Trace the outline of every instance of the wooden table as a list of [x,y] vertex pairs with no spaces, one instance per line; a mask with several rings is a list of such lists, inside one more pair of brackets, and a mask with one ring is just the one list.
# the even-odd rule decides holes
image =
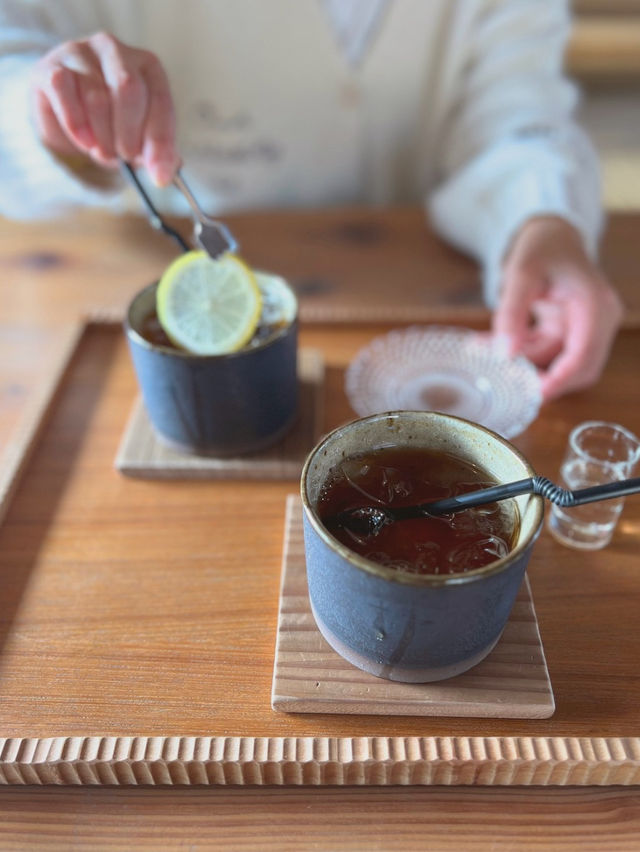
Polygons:
[[[174,248],[137,219],[113,220],[95,215],[56,225],[2,224],[0,243],[3,278],[0,323],[0,499],[5,513],[0,531],[0,732],[6,739],[1,750],[0,849],[361,848],[516,849],[632,849],[640,828],[640,686],[634,676],[640,649],[637,627],[640,503],[630,498],[612,544],[601,553],[583,554],[560,547],[543,531],[528,573],[557,705],[553,718],[539,721],[283,715],[269,708],[285,500],[296,482],[153,482],[123,478],[113,469],[114,456],[137,388],[118,324],[129,296],[163,269]],[[343,369],[360,346],[392,326],[433,321],[482,326],[489,320],[478,298],[476,269],[429,235],[419,209],[240,215],[231,222],[252,264],[284,273],[297,285],[302,303],[301,345],[321,349],[326,360],[326,429],[353,416],[343,392]],[[619,420],[640,434],[637,367],[640,350],[640,291],[634,254],[640,233],[640,216],[612,219],[603,262],[628,302],[627,326],[618,338],[605,376],[596,388],[547,405],[531,427],[514,441],[539,472],[555,477],[568,430],[589,417]],[[219,782],[286,786],[176,786],[208,779]],[[95,783],[171,783],[167,787],[89,786]],[[389,748],[396,773],[382,778]],[[239,518],[249,505],[253,514],[239,534]],[[341,786],[295,786],[303,781]]]

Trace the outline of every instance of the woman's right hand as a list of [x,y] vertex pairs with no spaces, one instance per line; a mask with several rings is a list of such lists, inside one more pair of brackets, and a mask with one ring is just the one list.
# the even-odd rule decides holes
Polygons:
[[167,76],[157,57],[152,52],[127,46],[108,33],[98,33],[86,39],[61,44],[42,57],[35,66],[32,81],[33,108],[37,131],[44,145],[60,155],[83,153],[102,166],[116,168],[119,158],[147,169],[155,183],[162,186],[170,183],[180,162],[176,149],[174,109]]

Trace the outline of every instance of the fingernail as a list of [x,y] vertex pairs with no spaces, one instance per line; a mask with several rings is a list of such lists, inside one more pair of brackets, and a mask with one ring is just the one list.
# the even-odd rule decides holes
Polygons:
[[152,178],[157,185],[163,187],[171,183],[174,172],[174,167],[172,162],[160,161],[150,164],[149,169]]

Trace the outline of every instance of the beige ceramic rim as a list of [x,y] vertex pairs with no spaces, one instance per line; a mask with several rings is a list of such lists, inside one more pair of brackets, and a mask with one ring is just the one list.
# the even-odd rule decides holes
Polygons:
[[358,418],[336,428],[327,434],[311,451],[307,457],[301,475],[300,490],[304,510],[315,531],[325,544],[356,568],[385,580],[407,585],[437,587],[469,583],[506,570],[520,555],[525,549],[534,543],[541,531],[544,505],[543,498],[537,495],[529,495],[534,503],[534,511],[533,532],[527,540],[520,542],[507,556],[488,565],[465,573],[445,575],[420,575],[405,573],[385,567],[367,559],[352,551],[332,536],[326,529],[319,519],[308,495],[306,485],[308,471],[315,457],[341,432],[355,423],[363,423],[391,417],[397,417],[404,414],[437,416],[442,419],[461,423],[472,426],[504,446],[521,462],[529,477],[535,476],[535,472],[526,458],[508,441],[496,433],[480,425],[456,416],[437,412],[415,411],[389,411]]

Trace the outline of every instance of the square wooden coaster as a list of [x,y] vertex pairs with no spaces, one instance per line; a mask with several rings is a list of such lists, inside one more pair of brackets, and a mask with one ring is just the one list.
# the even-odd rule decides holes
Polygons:
[[324,363],[320,350],[301,348],[298,353],[298,370],[300,382],[300,398],[298,419],[286,436],[277,444],[262,451],[241,456],[222,458],[201,456],[184,453],[165,444],[154,432],[141,397],[136,399],[115,459],[115,466],[122,473],[129,476],[153,479],[232,479],[236,478],[276,480],[299,477],[306,456],[319,438],[323,424]]
[[303,536],[301,499],[296,495],[290,495],[287,500],[281,588],[272,692],[272,709],[287,712],[540,719],[549,717],[554,713],[555,705],[527,577],[522,585],[509,621],[500,640],[488,657],[472,669],[454,678],[434,683],[408,684],[388,681],[363,672],[347,662],[328,645],[316,627],[308,602]]

